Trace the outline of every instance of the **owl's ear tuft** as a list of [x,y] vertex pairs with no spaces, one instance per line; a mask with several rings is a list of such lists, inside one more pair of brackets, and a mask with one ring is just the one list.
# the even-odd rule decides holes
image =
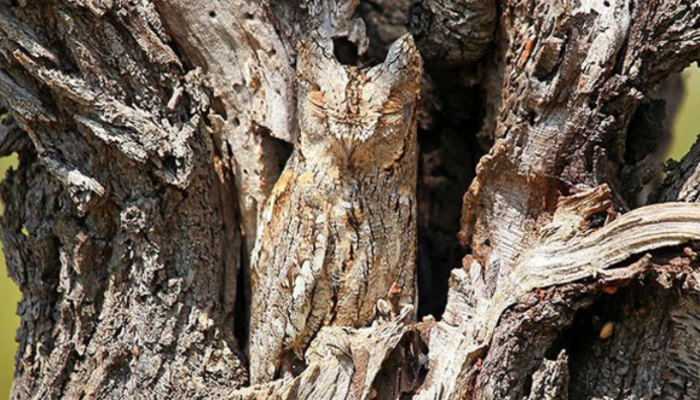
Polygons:
[[419,95],[422,78],[423,66],[422,60],[413,38],[410,34],[406,34],[395,41],[390,47],[388,53],[384,62],[376,67],[377,79],[385,82],[391,87],[395,89],[399,87],[413,91]]
[[384,63],[385,67],[395,71],[395,70],[407,68],[413,68],[418,70],[422,70],[422,60],[419,51],[411,34],[405,34],[395,41],[390,47]]
[[325,73],[339,67],[334,55],[334,46],[332,40],[321,36],[317,32],[313,32],[308,36],[302,39],[298,48],[297,65],[297,75],[308,80],[313,81]]
[[410,33],[408,33],[395,40],[389,48],[384,64],[388,67],[400,68],[408,66],[413,66],[419,68],[423,68],[423,61],[420,56],[416,43]]

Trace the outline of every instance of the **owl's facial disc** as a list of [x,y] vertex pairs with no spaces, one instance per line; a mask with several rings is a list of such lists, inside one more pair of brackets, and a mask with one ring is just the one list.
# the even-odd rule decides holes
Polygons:
[[299,51],[297,70],[298,82],[298,112],[301,131],[300,152],[307,154],[332,154],[348,163],[371,161],[359,153],[372,153],[372,157],[392,157],[404,143],[407,135],[411,134],[416,106],[420,96],[422,69],[420,57],[411,36],[407,35],[399,39],[391,46],[384,62],[371,68],[360,68],[341,64],[334,55],[333,40],[316,37],[310,37],[303,41]]

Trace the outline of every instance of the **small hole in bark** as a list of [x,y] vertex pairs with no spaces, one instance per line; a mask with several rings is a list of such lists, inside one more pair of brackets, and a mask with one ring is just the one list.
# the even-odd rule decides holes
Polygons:
[[181,166],[182,164],[181,160],[174,156],[170,155],[171,156],[167,156],[162,160],[164,169],[173,172],[171,173],[176,173],[180,164]]
[[611,4],[607,1],[603,1],[605,2],[603,3],[605,7],[609,7],[610,5]]
[[333,38],[334,51],[334,55],[339,62],[344,65],[355,66],[359,60],[359,56],[357,46],[346,38]]
[[608,215],[607,212],[602,212],[593,215],[589,217],[587,222],[588,224],[588,228],[590,229],[594,229],[599,228],[603,226],[606,220]]
[[280,173],[284,168],[293,150],[293,145],[281,139],[274,137],[269,129],[258,125],[256,129],[256,134],[262,137],[264,142],[264,147],[270,149],[272,158],[278,161],[277,165]]
[[238,127],[239,125],[240,127],[240,119],[238,117],[234,117],[232,123],[233,121],[234,126]]
[[537,118],[537,114],[536,112],[532,110],[528,110],[527,114],[528,122],[531,126],[534,125]]
[[210,11],[209,13],[209,17],[212,18],[216,18],[217,15],[215,11]]
[[528,375],[525,377],[525,381],[523,385],[523,398],[529,398],[531,393],[533,380],[532,382],[532,375]]
[[279,139],[271,138],[275,142],[276,146],[279,171],[283,170],[286,165],[286,163],[290,156],[293,150],[293,146],[292,144]]
[[248,20],[250,20],[254,19],[254,14],[249,12],[245,12],[247,13],[244,13],[244,18]]
[[[19,154],[15,152],[10,153],[10,154],[0,158],[0,181],[4,180],[9,176],[11,177],[14,172],[16,171],[19,164]],[[8,114],[4,114],[5,111],[0,107],[0,125],[9,124],[9,118]]]

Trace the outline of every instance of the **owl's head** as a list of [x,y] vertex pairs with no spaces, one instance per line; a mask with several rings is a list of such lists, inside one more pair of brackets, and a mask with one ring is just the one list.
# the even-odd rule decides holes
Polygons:
[[362,68],[341,64],[334,55],[333,40],[311,35],[302,42],[299,50],[297,67],[298,87],[298,111],[300,131],[299,149],[305,158],[330,159],[334,162],[353,167],[386,166],[393,161],[399,161],[409,145],[415,147],[415,124],[417,103],[420,97],[422,70],[422,62],[412,37],[408,33],[392,44],[384,63],[368,68]]

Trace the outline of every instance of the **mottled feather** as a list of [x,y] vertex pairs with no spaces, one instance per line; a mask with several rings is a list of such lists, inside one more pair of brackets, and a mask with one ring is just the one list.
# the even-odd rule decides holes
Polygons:
[[283,360],[303,361],[306,348],[323,325],[358,327],[371,324],[376,303],[395,284],[401,289],[403,303],[415,303],[416,213],[416,178],[417,164],[416,109],[420,94],[421,60],[411,37],[405,35],[392,45],[386,60],[382,64],[366,69],[342,65],[335,60],[331,40],[311,36],[301,44],[298,57],[298,110],[300,134],[289,162],[267,201],[261,219],[252,261],[253,293],[249,351],[251,382],[260,383],[274,379],[279,373]]

